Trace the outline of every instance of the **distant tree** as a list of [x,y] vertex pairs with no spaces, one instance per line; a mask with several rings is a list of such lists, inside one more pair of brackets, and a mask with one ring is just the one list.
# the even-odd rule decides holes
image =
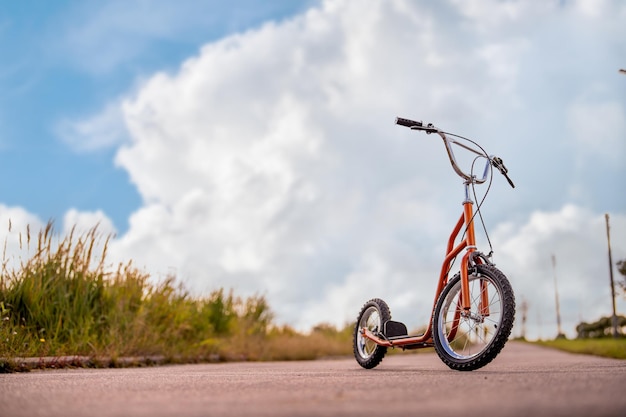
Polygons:
[[[591,323],[581,322],[576,327],[579,339],[584,338],[595,338],[608,337],[612,335],[612,317],[601,317],[598,321]],[[626,325],[626,317],[622,316],[617,316],[617,321],[618,329],[623,335],[623,329]]]

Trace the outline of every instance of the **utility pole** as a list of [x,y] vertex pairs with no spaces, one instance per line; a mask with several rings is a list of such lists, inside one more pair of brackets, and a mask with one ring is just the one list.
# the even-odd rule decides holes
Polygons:
[[522,297],[522,301],[520,309],[521,309],[522,315],[522,319],[521,338],[526,341],[526,325],[527,319],[528,305],[526,301],[525,297]]
[[542,317],[541,312],[539,309],[537,315],[538,334],[538,340],[543,340],[542,333]]
[[616,305],[615,296],[615,289],[613,271],[613,266],[611,249],[610,236],[609,215],[607,212],[605,215],[606,224],[606,228],[608,248],[609,272],[610,280],[612,303],[612,327],[613,337],[616,338],[618,337],[617,324]]
[[557,323],[557,329],[558,331],[557,338],[564,338],[565,336],[562,331],[561,324],[561,320],[559,300],[557,283],[556,270],[556,259],[554,255],[552,255],[552,262],[554,278],[555,294],[556,313]]

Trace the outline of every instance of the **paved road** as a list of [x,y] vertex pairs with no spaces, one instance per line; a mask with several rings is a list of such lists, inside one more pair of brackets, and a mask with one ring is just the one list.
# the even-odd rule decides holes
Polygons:
[[300,362],[246,363],[166,366],[149,368],[92,370],[86,369],[34,371],[29,373],[0,375],[0,417],[27,416],[151,416],[362,416],[366,415],[397,416],[568,416],[626,416],[626,361],[568,354],[534,346],[510,342],[495,361],[483,369],[468,373],[452,371],[443,365],[434,353],[406,354],[390,355],[374,370],[362,370],[353,359]]

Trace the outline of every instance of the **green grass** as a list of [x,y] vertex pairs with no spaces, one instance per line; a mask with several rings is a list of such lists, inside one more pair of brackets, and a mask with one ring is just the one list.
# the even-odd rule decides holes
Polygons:
[[534,343],[544,346],[550,347],[569,352],[586,354],[621,359],[626,359],[626,338],[622,337],[617,339],[609,338],[587,339],[575,339],[571,340],[565,339],[559,339],[548,341],[539,341]]
[[114,266],[107,264],[106,256],[109,237],[100,235],[96,227],[81,235],[72,232],[63,238],[55,234],[52,225],[48,224],[33,240],[29,230],[19,236],[20,247],[33,254],[26,260],[20,260],[18,267],[9,268],[10,261],[4,255],[0,280],[0,358],[79,355],[95,357],[162,356],[179,362],[202,360],[208,358],[223,360],[268,360],[313,359],[319,357],[349,354],[351,350],[350,336],[352,325],[342,329],[321,325],[308,334],[301,334],[288,327],[275,327],[271,309],[264,297],[259,295],[243,298],[219,288],[204,297],[191,296],[173,275],[157,283],[130,262]]

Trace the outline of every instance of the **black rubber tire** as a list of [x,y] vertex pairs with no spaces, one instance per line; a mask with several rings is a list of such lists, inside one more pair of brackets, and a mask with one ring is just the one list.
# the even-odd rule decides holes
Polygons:
[[[510,335],[513,326],[515,313],[515,302],[513,290],[506,276],[499,270],[491,265],[482,264],[469,271],[471,308],[469,315],[461,317],[453,340],[449,341],[448,336],[452,328],[450,324],[457,308],[457,304],[460,293],[461,282],[460,274],[456,274],[445,287],[436,304],[433,317],[433,338],[437,354],[446,365],[452,369],[462,371],[471,371],[481,368],[493,360],[503,348]],[[479,309],[481,282],[486,283],[489,297],[490,315],[481,315]]]
[[382,332],[384,323],[391,319],[391,314],[388,306],[382,299],[373,299],[364,304],[357,318],[353,334],[353,351],[357,362],[364,368],[371,369],[377,366],[383,359],[387,351],[387,347],[378,345],[372,341],[363,337],[361,333],[361,328],[366,327],[371,331],[375,333]]

